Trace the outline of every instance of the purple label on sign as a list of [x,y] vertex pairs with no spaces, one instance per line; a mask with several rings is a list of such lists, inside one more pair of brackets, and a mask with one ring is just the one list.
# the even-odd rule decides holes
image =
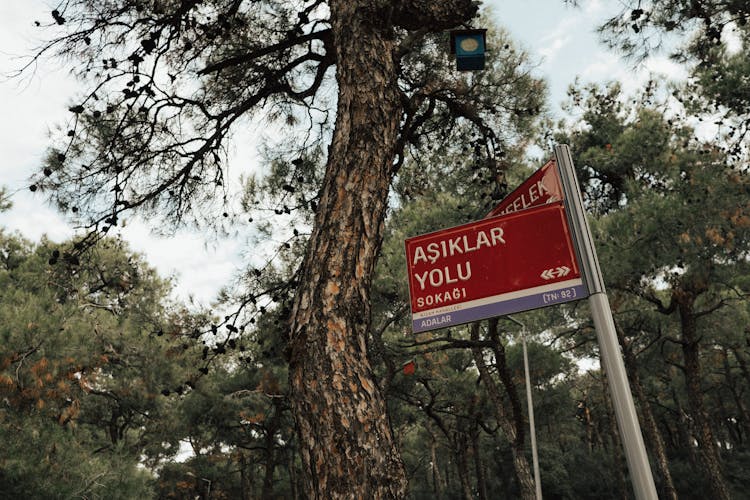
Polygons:
[[463,324],[488,318],[520,312],[581,299],[587,297],[588,293],[580,278],[561,282],[513,293],[504,294],[470,302],[422,312],[413,315],[413,331],[416,333]]

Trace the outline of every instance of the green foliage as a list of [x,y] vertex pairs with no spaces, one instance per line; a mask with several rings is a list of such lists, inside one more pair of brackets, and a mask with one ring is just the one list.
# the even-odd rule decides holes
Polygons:
[[138,466],[131,454],[123,450],[116,450],[112,452],[92,454],[93,450],[89,442],[95,437],[88,435],[87,429],[65,429],[52,420],[41,420],[39,415],[29,415],[23,424],[9,423],[6,417],[0,429],[0,437],[4,444],[2,455],[2,471],[0,475],[0,492],[4,498],[60,498],[83,497],[95,499],[115,499],[150,498],[153,494],[150,484],[154,478],[148,471]]
[[[745,174],[728,163],[721,150],[708,143],[695,142],[690,127],[669,121],[653,108],[637,107],[626,114],[612,112],[614,102],[622,101],[615,85],[606,92],[592,87],[585,91],[585,98],[578,101],[585,110],[583,131],[566,137],[577,156],[577,168],[588,187],[585,192],[587,202],[606,216],[599,219],[595,228],[609,281],[623,288],[638,286],[641,278],[672,280],[697,280],[721,282],[727,267],[742,266],[749,239],[746,198],[749,184]],[[601,136],[598,125],[602,120],[611,123],[617,133]],[[637,252],[624,249],[639,248]]]
[[[3,343],[0,353],[0,393],[5,403],[0,411],[5,444],[0,459],[3,465],[2,497],[66,498],[81,495],[93,498],[128,498],[142,494],[148,496],[153,475],[142,467],[143,462],[153,464],[176,453],[177,441],[170,435],[171,403],[161,393],[164,388],[180,386],[187,377],[184,365],[185,350],[175,341],[164,341],[160,332],[177,326],[166,302],[168,286],[136,256],[115,240],[104,241],[84,264],[65,260],[67,244],[57,245],[44,241],[36,247],[14,236],[0,233],[3,260],[0,269],[0,333]],[[183,332],[172,330],[175,339]]]
[[745,56],[750,42],[750,9],[747,2],[740,0],[725,1],[713,0],[692,1],[688,0],[670,1],[650,0],[643,2],[625,2],[622,13],[606,22],[599,30],[607,43],[639,61],[666,49],[671,58],[686,65],[691,78],[681,84],[674,94],[690,113],[702,114],[720,127],[717,134],[719,145],[730,157],[747,159],[746,139],[750,122],[750,66]]
[[[727,390],[737,405],[733,411],[722,406],[717,390],[736,383],[732,359],[726,346],[736,320],[746,308],[747,253],[750,249],[747,196],[749,181],[741,164],[719,145],[698,140],[690,127],[676,117],[667,117],[647,99],[627,109],[616,85],[606,90],[591,88],[574,93],[583,111],[584,125],[566,136],[577,156],[577,167],[588,183],[585,199],[599,215],[592,225],[617,324],[627,350],[639,357],[638,369],[648,401],[665,436],[666,448],[672,452],[673,474],[678,491],[705,491],[706,496],[716,495],[707,482],[716,483],[720,478],[708,479],[708,459],[693,449],[702,432],[713,432],[721,443],[732,443],[723,453],[723,460],[731,461],[742,456],[734,446],[744,446],[744,440],[727,421],[735,411],[745,414],[737,389]],[[704,481],[686,481],[676,476],[686,458]],[[611,123],[603,137],[596,123]]]
[[[721,452],[728,471],[741,470],[745,446],[744,416],[746,401],[745,343],[747,227],[747,176],[719,146],[698,141],[688,124],[665,114],[651,101],[660,90],[653,84],[635,105],[626,105],[618,87],[581,89],[572,93],[581,122],[567,126],[557,140],[571,144],[588,207],[593,208],[592,224],[615,318],[627,345],[635,353],[643,391],[665,440],[669,462],[678,492],[689,497],[712,494],[697,463],[686,383],[682,375],[681,327],[677,314],[665,314],[674,295],[682,290],[700,290],[696,307],[708,312],[698,321],[704,371],[700,374],[715,436],[730,447]],[[414,342],[402,337],[408,329],[406,286],[399,276],[405,267],[402,241],[406,237],[461,223],[479,213],[465,207],[467,191],[460,192],[463,180],[453,173],[445,159],[433,171],[419,171],[419,175],[434,182],[408,204],[397,206],[390,219],[375,287],[377,314],[396,319],[382,336],[393,359],[389,390],[394,426],[402,432],[406,463],[413,472],[413,497],[462,495],[462,483],[446,481],[453,470],[462,470],[457,457],[464,455],[471,461],[474,448],[465,444],[473,429],[479,429],[480,448],[494,442],[495,450],[479,457],[484,468],[491,471],[493,460],[502,462],[492,492],[514,492],[508,444],[500,435],[470,357],[455,347],[468,339],[462,327],[420,335]],[[597,371],[578,375],[572,362],[596,354],[594,335],[585,305],[572,305],[522,315],[531,333],[529,348],[544,494],[560,498],[604,498],[627,485],[619,441],[613,434],[615,423],[604,380]],[[523,388],[522,359],[518,333],[504,332],[505,351],[515,386]],[[400,372],[401,362],[414,358],[417,372],[411,377]],[[739,491],[744,483],[736,472],[727,473],[729,487]],[[439,450],[438,477],[431,465],[431,446]],[[466,473],[472,487],[480,487],[480,477],[472,470]],[[402,182],[417,182],[404,174]],[[554,347],[565,348],[565,356]]]
[[0,212],[7,211],[12,207],[12,203],[9,198],[6,187],[0,186]]
[[[35,181],[65,212],[78,214],[97,231],[116,225],[127,210],[137,210],[178,224],[193,216],[213,224],[217,204],[226,210],[234,192],[226,185],[227,138],[257,113],[285,126],[285,137],[264,149],[264,171],[243,179],[240,208],[257,227],[254,254],[271,253],[272,262],[256,259],[238,278],[238,291],[224,291],[219,308],[237,307],[222,320],[186,311],[165,301],[170,287],[119,241],[108,238],[82,263],[79,244],[42,242],[38,246],[0,232],[0,488],[0,496],[14,498],[189,498],[299,497],[301,461],[287,387],[288,322],[300,264],[317,211],[333,123],[333,53],[327,11],[316,6],[264,1],[260,16],[255,2],[109,2],[92,18],[89,2],[75,0],[63,14],[71,31],[50,45],[79,62],[78,73],[96,90],[71,106],[72,128],[57,140]],[[715,142],[702,142],[683,118],[666,114],[664,103],[652,104],[662,89],[650,82],[634,105],[626,104],[619,87],[573,89],[571,110],[579,119],[560,128],[555,139],[571,144],[624,349],[635,356],[645,404],[652,407],[680,496],[706,499],[712,492],[696,461],[696,430],[682,355],[686,344],[702,346],[700,381],[728,483],[738,496],[747,490],[748,394],[748,254],[750,250],[749,180],[742,159],[748,130],[747,2],[655,1],[629,4],[624,15],[607,23],[612,42],[635,54],[643,46],[641,37],[672,32],[689,34],[674,52],[678,60],[690,62],[691,82],[673,93],[688,112],[711,112],[723,132]],[[388,404],[392,426],[409,472],[412,498],[518,497],[511,443],[478,369],[465,326],[413,337],[409,332],[403,239],[478,218],[537,165],[527,165],[522,155],[544,106],[544,83],[530,76],[528,57],[502,31],[490,29],[489,71],[463,76],[449,70],[444,33],[410,35],[408,29],[395,28],[391,35],[401,40],[399,86],[404,106],[394,160],[390,212],[373,287],[369,357]],[[584,362],[597,353],[586,306],[572,304],[520,316],[526,325],[543,486],[548,498],[612,498],[623,472],[604,375]],[[492,377],[499,377],[501,347],[513,387],[523,393],[523,365],[518,328],[501,329],[498,351],[483,350]],[[687,340],[673,303],[690,293],[698,336]],[[735,27],[739,52],[723,43]],[[501,412],[512,408],[506,385]],[[405,361],[416,363],[414,375],[401,369]],[[7,205],[5,191],[0,191],[0,211]]]

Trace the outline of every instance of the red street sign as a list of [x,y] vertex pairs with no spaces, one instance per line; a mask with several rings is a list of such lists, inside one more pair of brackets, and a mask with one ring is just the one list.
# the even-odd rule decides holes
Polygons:
[[487,216],[488,217],[507,214],[521,210],[557,201],[562,201],[564,197],[559,175],[555,160],[551,160],[527,179],[517,188],[499,203]]
[[484,219],[467,224],[407,239],[405,243],[414,333],[421,332],[584,298],[587,294],[581,278],[562,201],[503,216]]

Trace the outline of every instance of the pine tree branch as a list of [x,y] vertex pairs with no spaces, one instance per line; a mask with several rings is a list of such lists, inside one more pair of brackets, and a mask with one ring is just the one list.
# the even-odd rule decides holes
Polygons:
[[326,29],[291,38],[288,38],[282,41],[245,54],[240,54],[209,65],[198,71],[198,75],[205,75],[218,72],[222,70],[230,67],[249,63],[263,56],[290,48],[300,44],[314,40],[320,40],[324,42],[328,51],[330,49],[331,33],[331,29]]
[[459,26],[469,22],[478,12],[478,2],[470,0],[447,0],[439,2],[432,0],[401,0],[396,6],[392,14],[392,21],[394,25],[409,30],[429,29],[431,31],[439,31]]

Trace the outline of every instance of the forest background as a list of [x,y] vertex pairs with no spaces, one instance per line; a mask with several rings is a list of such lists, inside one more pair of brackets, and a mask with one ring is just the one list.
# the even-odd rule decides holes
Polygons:
[[[430,35],[402,21],[398,28],[419,38],[404,55],[405,125],[422,122],[402,137],[397,173],[390,181],[384,237],[366,308],[373,312],[363,337],[373,378],[386,403],[395,454],[388,450],[384,474],[415,498],[529,497],[531,489],[518,327],[496,320],[415,337],[409,333],[402,238],[476,218],[543,161],[554,142],[570,143],[588,203],[626,363],[660,492],[666,498],[731,498],[746,490],[748,405],[747,252],[748,247],[747,152],[750,70],[742,49],[747,44],[747,6],[742,2],[658,2],[630,6],[608,23],[602,37],[634,66],[653,53],[672,76],[573,85],[562,114],[551,114],[546,88],[535,62],[503,29],[502,8],[470,23],[491,28],[488,70],[482,76],[453,73],[443,34]],[[84,225],[103,205],[100,189],[86,192],[85,177],[61,177],[69,160],[89,153],[65,145],[79,130],[104,130],[76,106],[76,91],[65,92],[64,118],[48,143],[39,143],[38,163],[23,182],[9,178],[3,200],[16,204],[15,228],[26,227],[31,241],[5,229],[2,234],[0,387],[3,449],[1,481],[4,495],[27,497],[285,498],[324,495],[327,487],[355,493],[338,475],[314,460],[298,388],[290,387],[290,315],[299,309],[300,267],[324,183],[327,145],[335,116],[335,81],[314,88],[324,96],[314,103],[271,102],[245,126],[266,141],[255,153],[241,137],[212,161],[231,168],[213,187],[233,184],[188,223],[200,226],[170,242],[169,259],[183,257],[186,239],[216,241],[213,259],[227,277],[215,303],[206,291],[194,302],[188,297],[201,283],[182,284],[180,293],[127,245],[130,233],[144,241],[145,222],[100,219],[96,239],[60,230],[60,218],[42,207],[44,191],[60,211]],[[597,345],[584,303],[521,315],[533,334],[529,340],[543,488],[549,498],[626,498],[631,495],[603,372],[596,368]],[[299,12],[268,2],[279,21],[309,28],[299,13],[326,20],[315,2],[299,2]],[[25,21],[67,30],[66,13],[51,10]],[[2,125],[20,130],[29,120],[38,129],[37,102]],[[37,69],[3,83],[38,85],[46,76]],[[444,94],[423,82],[435,73],[450,84]],[[268,113],[274,114],[274,132],[261,134]],[[166,220],[177,206],[152,208]],[[667,48],[655,53],[654,42],[664,34]],[[242,258],[226,265],[220,255],[236,254]],[[157,48],[139,39],[145,57]],[[10,152],[16,131],[3,134]],[[209,17],[191,28],[208,30]],[[73,60],[89,57],[66,49]],[[306,128],[305,116],[320,129]],[[113,229],[101,238],[102,224]]]

